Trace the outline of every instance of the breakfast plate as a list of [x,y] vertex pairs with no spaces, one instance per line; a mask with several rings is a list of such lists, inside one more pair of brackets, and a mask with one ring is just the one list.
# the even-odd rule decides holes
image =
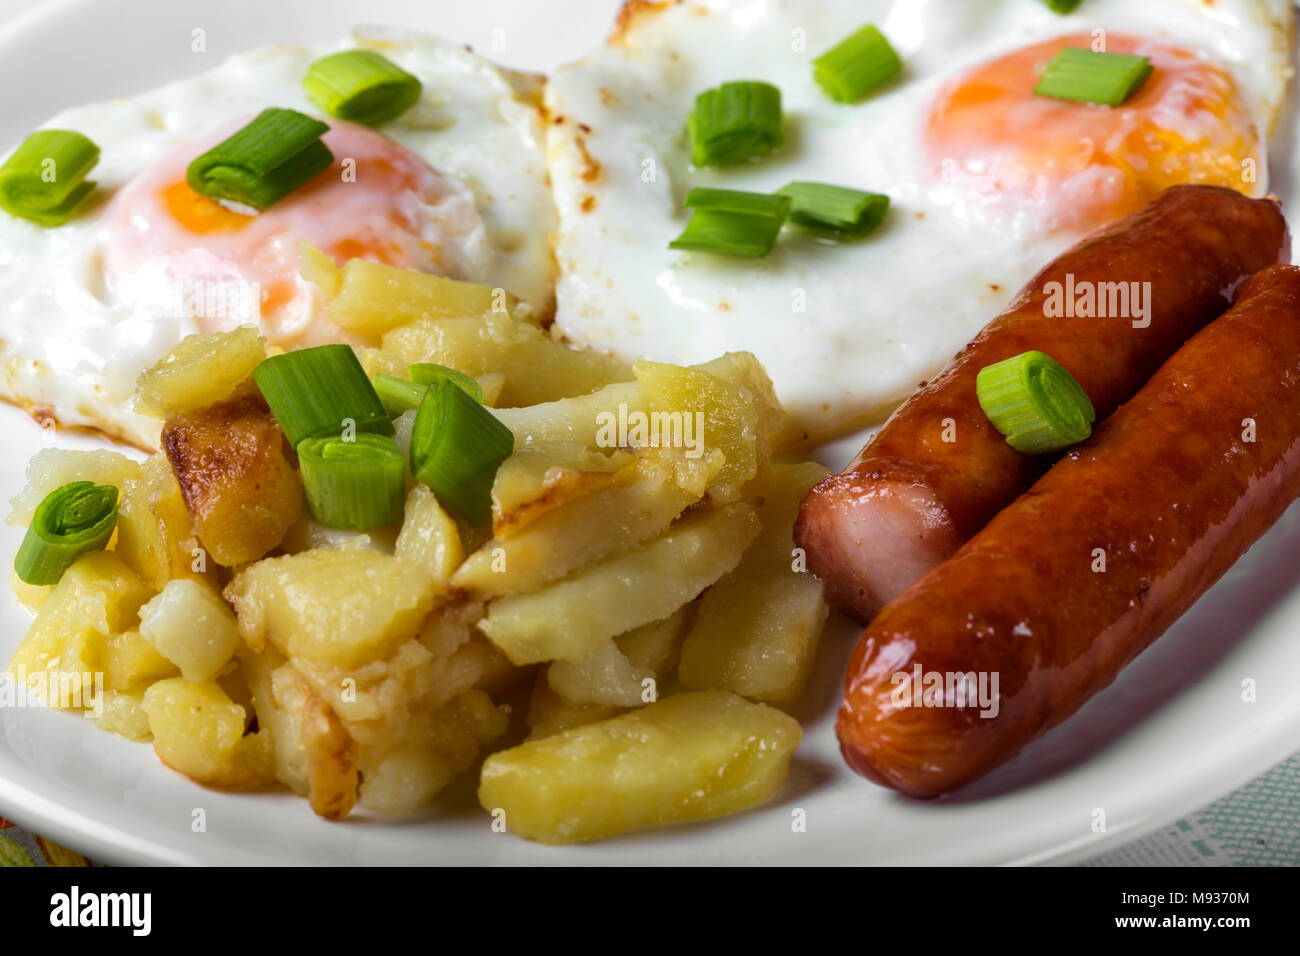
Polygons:
[[[1256,776],[1293,752],[1300,737],[1300,702],[1285,677],[1300,671],[1300,646],[1292,638],[1300,620],[1300,512],[1294,507],[1158,642],[1072,718],[985,778],[952,796],[929,801],[911,800],[857,778],[841,761],[833,723],[845,666],[859,626],[832,616],[803,696],[791,710],[805,730],[786,781],[770,802],[727,818],[623,836],[585,846],[545,847],[497,831],[462,778],[418,815],[391,822],[366,813],[335,823],[311,815],[300,800],[283,793],[232,794],[200,788],[158,763],[149,747],[95,731],[88,720],[40,708],[6,708],[0,721],[0,814],[108,862],[183,864],[816,864],[1021,864],[1077,862],[1152,831]],[[235,1],[217,6],[145,0],[67,0],[38,8],[0,31],[0,75],[11,89],[33,90],[0,119],[0,142],[13,143],[57,110],[114,95],[130,95],[209,68],[229,54],[275,42],[327,43],[347,34],[359,16],[356,2],[333,0],[305,5]],[[543,4],[489,0],[473,5],[376,0],[363,6],[364,19],[435,32],[518,69],[551,70],[600,44],[620,5],[614,0],[572,0]],[[2,406],[0,423],[9,445],[0,470],[0,497],[19,493],[27,459],[47,447],[99,448],[100,438],[41,429],[14,408]],[[1291,157],[1296,130],[1288,110],[1274,137],[1271,189],[1290,207],[1300,203]],[[0,654],[7,660],[30,623],[30,615],[7,594],[0,601]],[[833,470],[845,466],[862,443],[863,433],[819,446],[815,457]],[[0,553],[12,554],[21,540],[21,528],[0,527]],[[196,31],[202,31],[204,53],[194,50]]]

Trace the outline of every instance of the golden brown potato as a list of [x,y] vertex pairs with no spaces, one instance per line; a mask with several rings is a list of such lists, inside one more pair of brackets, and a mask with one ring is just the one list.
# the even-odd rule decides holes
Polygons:
[[200,409],[235,396],[254,394],[257,388],[251,379],[252,372],[266,357],[266,343],[254,326],[244,326],[229,332],[189,335],[180,342],[158,363],[141,374],[136,385],[135,405],[138,412],[161,419]]
[[243,707],[233,702],[216,682],[193,683],[180,678],[170,678],[155,683],[144,693],[143,704],[157,755],[163,763],[204,785],[226,789],[246,789],[269,781],[272,776],[268,740],[258,735],[245,735],[246,717]]
[[178,481],[198,539],[217,563],[229,568],[260,558],[278,545],[303,508],[303,495],[300,479],[290,460],[286,441],[264,401],[252,396],[221,403],[170,419],[163,428],[161,442]]
[[674,696],[620,716],[570,729],[494,754],[484,763],[478,801],[488,812],[504,811],[507,829],[529,839],[554,844],[601,839],[627,831],[737,812],[772,795],[787,774],[789,760],[802,735],[797,721],[782,712],[719,690]]

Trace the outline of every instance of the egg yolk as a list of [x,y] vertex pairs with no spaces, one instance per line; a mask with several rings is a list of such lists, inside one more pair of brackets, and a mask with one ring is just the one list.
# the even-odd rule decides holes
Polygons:
[[347,338],[323,316],[318,294],[299,275],[298,245],[308,241],[341,265],[355,257],[446,276],[460,271],[459,250],[472,245],[481,224],[469,193],[445,180],[418,156],[382,134],[359,125],[332,119],[323,140],[334,156],[334,164],[269,208],[255,213],[231,207],[196,193],[184,178],[189,162],[242,126],[243,121],[177,147],[116,192],[105,213],[110,235],[105,247],[105,271],[109,286],[122,301],[153,303],[192,320],[200,332],[227,330],[250,322],[259,324],[271,343],[287,347]]
[[930,108],[924,132],[926,153],[933,174],[956,188],[962,200],[1006,216],[1028,211],[1048,229],[1092,229],[1140,208],[1169,186],[1188,182],[1226,186],[1252,196],[1259,193],[1260,137],[1230,73],[1190,52],[1142,38],[1111,33],[1104,36],[1104,51],[1148,56],[1154,69],[1131,99],[1116,107],[1036,96],[1033,91],[1045,66],[1065,45],[1096,50],[1100,41],[1087,34],[1069,35],[1028,46],[975,67],[943,85]]

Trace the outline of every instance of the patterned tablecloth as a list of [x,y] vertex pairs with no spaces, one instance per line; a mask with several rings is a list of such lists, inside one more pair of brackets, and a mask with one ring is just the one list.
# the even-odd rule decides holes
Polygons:
[[[1300,866],[1300,753],[1291,758],[1235,792],[1149,836],[1106,853],[1084,863],[1088,866]],[[44,839],[0,817],[0,866],[96,866],[82,854]]]

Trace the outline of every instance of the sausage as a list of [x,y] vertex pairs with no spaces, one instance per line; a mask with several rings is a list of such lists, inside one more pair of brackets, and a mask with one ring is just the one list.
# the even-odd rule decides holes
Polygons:
[[[1180,345],[1227,308],[1238,285],[1257,270],[1290,258],[1287,228],[1276,201],[1253,200],[1219,186],[1180,186],[1168,190],[1146,207],[1070,249],[1035,275],[1012,304],[955,357],[945,370],[902,405],[842,474],[827,477],[806,495],[796,526],[795,541],[806,552],[808,568],[826,583],[829,602],[865,621],[918,577],[941,562],[1037,479],[1053,459],[1019,455],[989,423],[976,400],[975,380],[980,368],[1033,348],[1049,354],[1071,372],[1092,399],[1099,421],[1128,399]],[[1084,319],[1089,291],[1111,316]],[[1148,290],[1146,318],[1136,317],[1144,290]],[[1113,315],[1123,309],[1122,290],[1130,290],[1128,315]],[[1062,317],[1067,299],[1080,307]]]
[[887,605],[861,636],[850,663],[836,728],[842,752],[856,772],[916,797],[937,796],[978,778],[1076,711],[1167,629],[1273,524],[1300,493],[1300,267],[1274,266],[1250,279],[1229,311],[1198,334],[1160,368],[1145,387],[952,556]]

